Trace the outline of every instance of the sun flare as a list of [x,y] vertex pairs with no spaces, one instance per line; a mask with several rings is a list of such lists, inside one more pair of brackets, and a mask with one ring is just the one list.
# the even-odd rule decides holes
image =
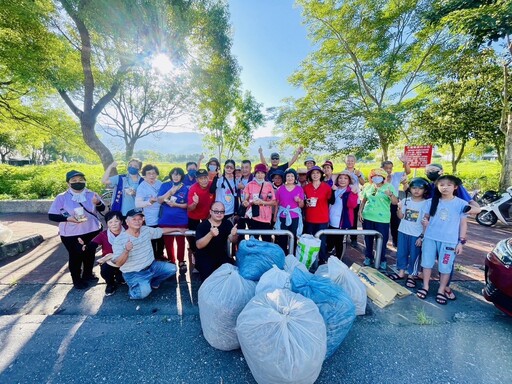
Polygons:
[[153,68],[154,69],[158,72],[162,74],[168,74],[172,71],[174,66],[170,59],[167,55],[163,53],[159,53],[151,60],[151,64]]

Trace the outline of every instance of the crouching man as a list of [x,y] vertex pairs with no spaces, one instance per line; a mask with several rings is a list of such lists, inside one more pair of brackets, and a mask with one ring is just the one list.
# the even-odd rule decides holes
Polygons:
[[176,266],[171,263],[155,260],[151,240],[159,238],[165,233],[176,231],[176,229],[170,228],[153,228],[144,225],[144,215],[141,209],[133,209],[127,212],[126,219],[126,224],[128,229],[116,237],[113,246],[113,256],[112,261],[119,266],[125,280],[129,288],[129,294],[131,299],[142,299],[146,297],[151,293],[152,289],[158,289],[160,285],[163,281],[176,274]]

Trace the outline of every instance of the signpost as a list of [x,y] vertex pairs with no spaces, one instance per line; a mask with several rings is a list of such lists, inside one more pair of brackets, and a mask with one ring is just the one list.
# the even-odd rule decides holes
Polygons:
[[404,153],[410,167],[411,168],[423,168],[431,162],[432,154],[432,145],[423,145],[419,146],[405,146],[405,150]]

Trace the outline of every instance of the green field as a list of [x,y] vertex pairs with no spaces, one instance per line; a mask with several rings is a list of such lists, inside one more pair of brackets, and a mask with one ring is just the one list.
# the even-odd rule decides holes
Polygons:
[[[55,163],[50,165],[40,166],[27,166],[19,167],[0,164],[0,200],[15,199],[39,199],[52,198],[66,189],[65,174],[70,170],[75,169],[83,172],[86,176],[88,188],[101,193],[104,189],[101,180],[103,169],[100,164],[96,165],[73,163]],[[471,162],[460,162],[457,176],[461,177],[467,190],[471,191],[477,189],[484,191],[498,189],[500,166],[499,162],[489,161],[483,161]],[[184,168],[185,164],[155,163],[160,171],[160,179],[164,178],[173,167],[180,166]],[[367,176],[371,169],[377,167],[379,163],[361,163],[360,170]],[[343,170],[343,164],[335,164],[335,173]],[[442,162],[447,174],[451,169],[451,164]],[[424,176],[423,170],[417,170],[417,176]],[[397,166],[395,170],[400,170],[402,166]],[[124,172],[125,168],[119,171]]]

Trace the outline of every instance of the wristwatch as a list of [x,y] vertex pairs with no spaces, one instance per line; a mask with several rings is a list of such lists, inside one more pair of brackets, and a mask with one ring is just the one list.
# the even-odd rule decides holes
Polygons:
[[467,239],[465,238],[459,238],[459,243],[463,245],[465,245],[467,241]]

